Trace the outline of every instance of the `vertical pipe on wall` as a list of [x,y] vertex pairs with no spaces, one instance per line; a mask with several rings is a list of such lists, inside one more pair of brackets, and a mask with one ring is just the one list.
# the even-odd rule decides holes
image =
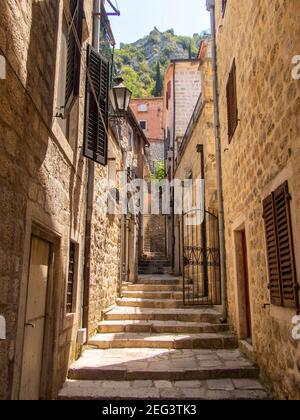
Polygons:
[[[201,244],[203,259],[203,267],[204,281],[203,290],[204,296],[209,296],[208,289],[209,282],[208,275],[207,246],[207,241],[206,218],[206,214],[205,212],[206,208],[205,193],[204,189],[204,197],[203,209],[204,213],[203,217],[203,221],[201,225]],[[204,187],[205,189],[205,170],[204,166],[205,162],[204,157],[204,144],[198,144],[196,149],[200,156],[200,176],[204,183]],[[196,246],[198,245],[196,242]]]
[[218,91],[218,76],[217,59],[215,17],[215,0],[207,0],[206,5],[207,5],[207,9],[210,13],[211,26],[212,48],[213,81],[214,116],[215,136],[216,159],[217,175],[217,190],[218,204],[219,226],[220,254],[220,265],[221,275],[222,295],[223,317],[224,321],[225,321],[227,317],[227,284],[226,261],[225,236],[224,209],[223,191],[222,168],[221,143],[220,134],[219,98]]
[[[174,60],[173,67],[173,122],[173,141],[172,164],[172,179],[174,182],[175,168],[175,153],[176,131],[176,94],[175,96],[176,88],[176,63]],[[174,209],[175,204],[175,200],[174,185],[171,190],[172,190],[171,199],[172,203],[171,218],[171,224],[172,258],[172,270],[174,273],[175,267],[175,207]]]

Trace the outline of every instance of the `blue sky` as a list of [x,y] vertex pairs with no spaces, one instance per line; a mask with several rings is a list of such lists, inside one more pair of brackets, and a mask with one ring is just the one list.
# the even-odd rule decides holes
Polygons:
[[[112,27],[118,47],[120,42],[131,43],[146,35],[156,26],[160,31],[164,31],[173,27],[177,35],[192,35],[210,27],[209,15],[205,8],[206,0],[113,0],[114,5],[117,3],[121,13],[121,17],[110,17]],[[110,6],[107,5],[107,11]]]

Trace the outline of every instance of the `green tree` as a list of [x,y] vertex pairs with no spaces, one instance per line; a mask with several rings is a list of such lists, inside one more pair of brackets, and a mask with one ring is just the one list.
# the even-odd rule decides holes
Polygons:
[[159,183],[165,179],[166,175],[165,169],[165,165],[163,160],[161,160],[156,163],[154,174],[153,173],[152,177],[151,177],[153,181],[157,181]]
[[122,77],[124,78],[124,82],[127,88],[132,92],[132,96],[136,98],[142,97],[146,95],[145,89],[143,84],[139,77],[138,73],[136,73],[132,67],[128,66],[123,66],[122,69]]
[[189,57],[190,61],[192,58],[192,46],[190,42],[188,49]]
[[159,97],[162,95],[163,87],[163,80],[161,72],[160,65],[159,61],[158,60],[157,64],[155,80],[155,86],[153,92],[154,97]]

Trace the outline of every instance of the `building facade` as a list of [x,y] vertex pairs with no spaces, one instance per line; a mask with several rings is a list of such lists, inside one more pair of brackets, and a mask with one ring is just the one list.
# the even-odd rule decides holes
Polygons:
[[[201,77],[199,67],[199,60],[181,60],[172,60],[166,72],[164,80],[164,100],[163,123],[165,139],[165,167],[167,178],[170,181],[174,179],[175,168],[178,155],[178,151],[193,113],[201,91]],[[174,215],[171,210],[172,214],[167,217],[167,252],[173,267],[175,262],[175,229],[174,225],[175,221]],[[175,197],[171,197],[172,203]]]
[[150,167],[152,172],[155,172],[156,162],[164,160],[164,134],[162,121],[163,113],[163,98],[157,97],[159,98],[152,98],[132,99],[130,106],[136,118],[144,132],[149,142],[150,146],[148,150],[148,155]]
[[[107,196],[107,181],[113,181],[118,188],[118,179],[123,172],[144,171],[144,148],[147,141],[137,122],[130,115],[123,125],[116,117],[108,122],[109,64],[102,43],[99,52],[97,45],[104,29],[111,45],[114,41],[107,16],[101,1],[65,0],[29,2],[25,1],[5,0],[0,3],[0,56],[5,68],[0,80],[0,190],[2,199],[0,213],[0,399],[54,399],[66,378],[69,364],[81,354],[82,347],[98,326],[103,310],[115,303],[119,295],[122,267],[122,216],[118,213],[107,214],[100,210],[101,198]],[[132,230],[130,248],[135,244],[138,249],[139,231],[136,223],[136,230]],[[134,159],[125,166],[126,150],[134,146]],[[132,265],[131,272],[137,271],[136,250],[127,263]],[[119,124],[132,132],[131,140],[120,134]],[[93,14],[95,4],[101,14],[101,20]],[[107,201],[111,204],[115,197],[114,193]],[[101,97],[100,105],[95,98]]]
[[[1,367],[0,398],[45,398],[55,394],[66,372],[66,361],[76,353],[76,334],[81,325],[82,303],[81,299],[83,287],[82,280],[84,248],[87,166],[80,149],[83,142],[83,119],[79,116],[84,109],[85,73],[81,70],[80,93],[74,101],[68,116],[69,130],[61,110],[65,102],[66,54],[66,29],[70,15],[65,15],[63,2],[17,2],[13,1],[1,1],[0,9],[1,31],[0,48],[6,62],[6,78],[0,82],[1,134],[1,196],[7,198],[2,201],[1,226],[1,298],[0,311],[6,318],[6,340],[0,341],[0,361]],[[89,2],[85,2],[84,8],[86,18],[83,23],[83,46],[90,42],[92,30],[92,12]],[[73,279],[68,279],[67,272],[71,266]],[[66,290],[70,282],[70,293]],[[49,350],[43,355],[44,347]],[[54,372],[50,376],[45,372]]]
[[277,396],[283,399],[300,399],[300,342],[295,334],[299,309],[300,250],[300,189],[299,164],[300,160],[299,83],[293,64],[295,55],[299,54],[298,41],[300,35],[299,14],[299,5],[297,1],[280,1],[254,0],[247,2],[231,0],[227,2],[216,0],[215,7],[218,78],[219,90],[220,124],[225,215],[228,287],[227,288],[229,318],[244,348],[262,368],[266,379],[273,386]]
[[[174,178],[182,181],[191,180],[193,184],[194,196],[201,196],[200,186],[196,184],[197,180],[204,180],[203,192],[204,204],[204,209],[212,214],[217,215],[217,191],[216,168],[215,150],[214,127],[214,112],[212,88],[211,39],[206,39],[201,44],[198,55],[199,61],[199,68],[201,80],[201,91],[197,102],[179,148],[175,161],[175,169]],[[182,215],[175,215],[175,273],[182,273],[183,267],[182,259],[183,259]],[[183,209],[183,212],[195,209],[195,214],[199,213],[199,203],[191,197],[190,209]],[[199,240],[202,235],[199,233]]]

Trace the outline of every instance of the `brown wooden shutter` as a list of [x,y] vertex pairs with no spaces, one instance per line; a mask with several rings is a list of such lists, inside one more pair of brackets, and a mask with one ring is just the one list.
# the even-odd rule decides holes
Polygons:
[[82,45],[83,23],[84,11],[83,4],[83,0],[70,0],[70,14],[72,18],[72,21],[68,21],[69,28],[68,45],[67,68],[66,80],[65,103],[65,107],[66,113],[70,109],[74,100],[79,94],[80,82],[80,78],[81,56],[74,32],[74,26],[76,31],[80,46]]
[[292,231],[290,209],[290,197],[288,189],[288,183],[286,182],[271,195],[263,201],[267,249],[270,285],[271,303],[276,305],[294,308],[298,308],[299,304],[298,299],[298,290],[295,266],[295,262]]
[[226,89],[227,99],[227,108],[228,126],[228,130],[229,144],[232,139],[236,129],[238,122],[238,116],[237,97],[236,74],[236,65],[234,60],[229,76]]
[[227,0],[222,0],[222,17],[224,17],[226,9],[227,4]]
[[279,268],[278,260],[277,243],[277,238],[275,218],[273,204],[273,199],[271,194],[264,200],[263,205],[264,210],[265,232],[266,236],[267,256],[268,261],[269,281],[269,287],[271,298],[271,304],[282,306],[282,301]]
[[298,294],[296,277],[294,251],[290,211],[290,197],[288,187],[288,183],[286,182],[277,189],[273,194],[274,208],[276,218],[277,240],[278,254],[280,278],[281,278],[281,289],[283,306],[295,308],[298,302]]
[[[84,155],[98,163],[105,165],[107,164],[107,144],[108,140],[107,136],[108,124],[108,106],[109,84],[110,73],[109,68],[109,62],[104,58],[92,47],[88,45],[88,50],[87,65],[93,87],[93,89],[90,84],[89,78],[87,78],[86,100],[85,115],[85,127],[84,150]],[[104,121],[103,122],[98,108],[97,103],[98,102],[101,113]],[[93,90],[96,95],[96,99],[94,98]]]

